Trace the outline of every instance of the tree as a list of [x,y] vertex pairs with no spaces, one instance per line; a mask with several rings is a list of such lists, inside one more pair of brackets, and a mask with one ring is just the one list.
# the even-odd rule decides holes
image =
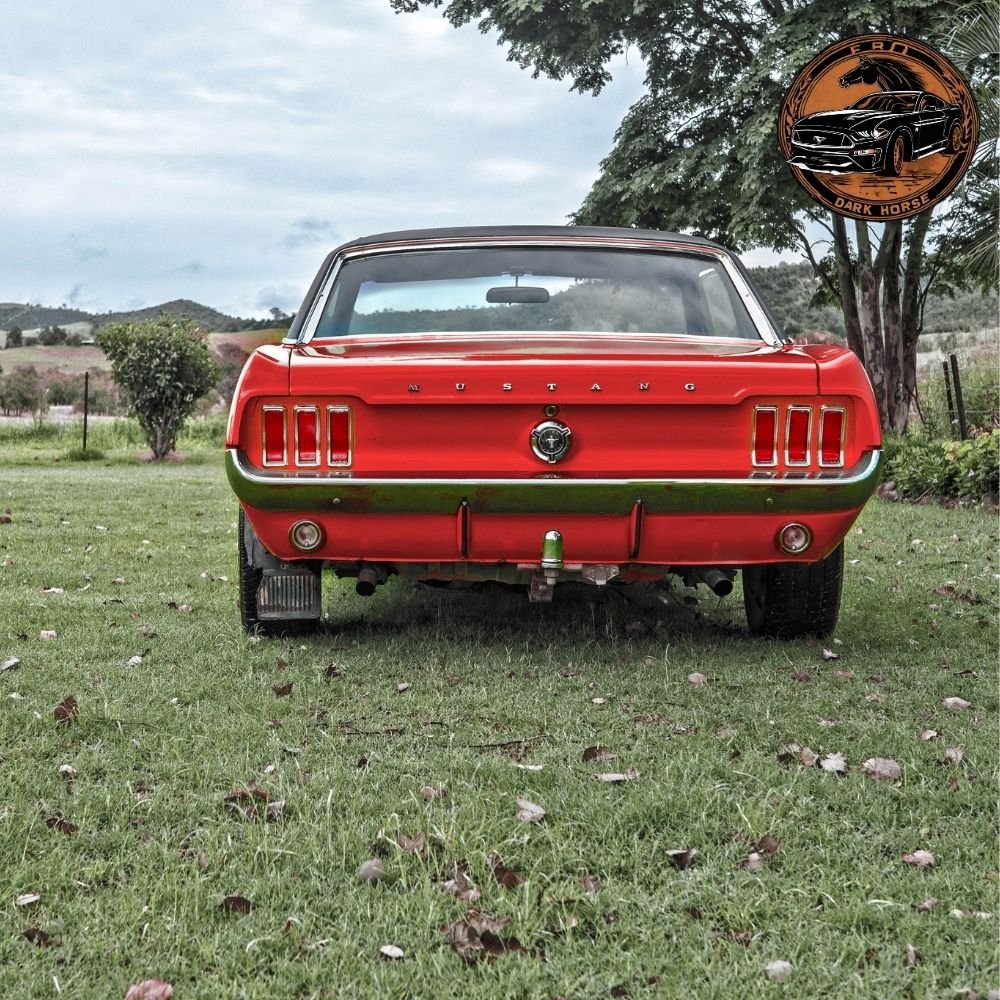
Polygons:
[[47,409],[45,390],[41,377],[34,366],[16,366],[9,374],[0,378],[0,408],[5,413],[19,415],[26,412],[30,413],[36,423],[40,423]]
[[11,327],[7,334],[6,343],[6,348],[17,348],[23,346],[23,334],[21,328],[15,325]]
[[[413,12],[422,7],[440,8],[455,27],[475,21],[483,32],[496,30],[511,60],[539,75],[572,79],[575,91],[598,93],[610,79],[609,61],[633,48],[646,62],[646,92],[624,117],[600,176],[573,220],[580,224],[620,225],[697,232],[743,251],[755,246],[801,251],[843,310],[849,345],[862,359],[871,378],[885,427],[905,430],[916,381],[916,350],[928,288],[927,246],[933,209],[908,221],[873,225],[826,212],[800,189],[780,155],[776,139],[777,111],[796,71],[825,46],[844,37],[876,31],[924,37],[950,6],[940,0],[889,0],[874,6],[867,0],[846,0],[846,4],[823,4],[808,0],[698,0],[597,0],[578,4],[549,0],[389,0],[396,12]],[[819,226],[827,236],[817,243],[810,235]]]
[[113,377],[121,390],[131,414],[135,415],[156,460],[161,460],[174,449],[177,435],[184,422],[196,409],[198,399],[214,385],[219,373],[211,355],[204,335],[190,319],[163,314],[156,320],[108,325],[98,332],[95,339],[111,363]]

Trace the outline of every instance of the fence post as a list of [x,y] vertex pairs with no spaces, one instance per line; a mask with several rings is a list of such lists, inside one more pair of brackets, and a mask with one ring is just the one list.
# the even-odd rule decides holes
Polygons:
[[950,358],[952,377],[954,386],[956,407],[957,407],[961,439],[965,441],[968,437],[968,431],[957,358],[954,353],[949,356]]
[[84,381],[83,418],[83,443],[82,448],[85,453],[87,446],[88,420],[89,402],[89,371],[86,371]]
[[956,416],[954,408],[951,385],[949,366],[947,361],[942,361],[943,372],[947,406],[948,426],[949,436],[953,436],[953,429],[956,422]]

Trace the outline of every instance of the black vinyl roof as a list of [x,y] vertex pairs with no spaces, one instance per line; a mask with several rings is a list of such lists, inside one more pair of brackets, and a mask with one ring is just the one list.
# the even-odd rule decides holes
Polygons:
[[660,240],[684,242],[714,247],[718,245],[702,237],[675,233],[628,228],[581,226],[523,226],[508,226],[457,227],[421,229],[382,233],[358,238],[342,245],[334,252],[389,243],[448,241],[499,238],[531,238],[610,239],[616,240],[631,239],[639,241]]

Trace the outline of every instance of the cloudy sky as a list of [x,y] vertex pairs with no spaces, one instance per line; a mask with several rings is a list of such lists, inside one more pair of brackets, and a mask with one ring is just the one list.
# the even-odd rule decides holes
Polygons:
[[190,298],[235,315],[264,315],[271,306],[294,311],[325,252],[344,240],[389,229],[460,224],[563,223],[584,197],[610,147],[616,126],[641,89],[642,66],[637,54],[616,64],[614,81],[598,99],[570,92],[568,83],[537,79],[508,62],[495,40],[471,27],[456,31],[436,12],[396,17],[385,0],[130,0],[94,0],[90,4],[37,0],[8,6],[3,16],[4,59],[0,67],[0,133],[4,137],[0,176],[0,301],[70,305],[96,312]]

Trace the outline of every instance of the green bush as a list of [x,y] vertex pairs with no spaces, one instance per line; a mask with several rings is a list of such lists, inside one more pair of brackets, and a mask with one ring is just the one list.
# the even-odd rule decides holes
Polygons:
[[983,501],[995,501],[1000,477],[1000,429],[987,432],[981,432],[965,441],[949,439],[943,440],[913,435],[902,437],[886,437],[884,481],[893,483],[900,497],[910,499],[929,497]]
[[187,318],[176,318],[164,314],[157,320],[109,325],[99,331],[95,339],[110,361],[114,380],[142,429],[155,459],[162,460],[175,446],[177,437],[186,419],[196,411],[199,398],[214,385],[218,377],[218,368],[211,356],[204,334]]

